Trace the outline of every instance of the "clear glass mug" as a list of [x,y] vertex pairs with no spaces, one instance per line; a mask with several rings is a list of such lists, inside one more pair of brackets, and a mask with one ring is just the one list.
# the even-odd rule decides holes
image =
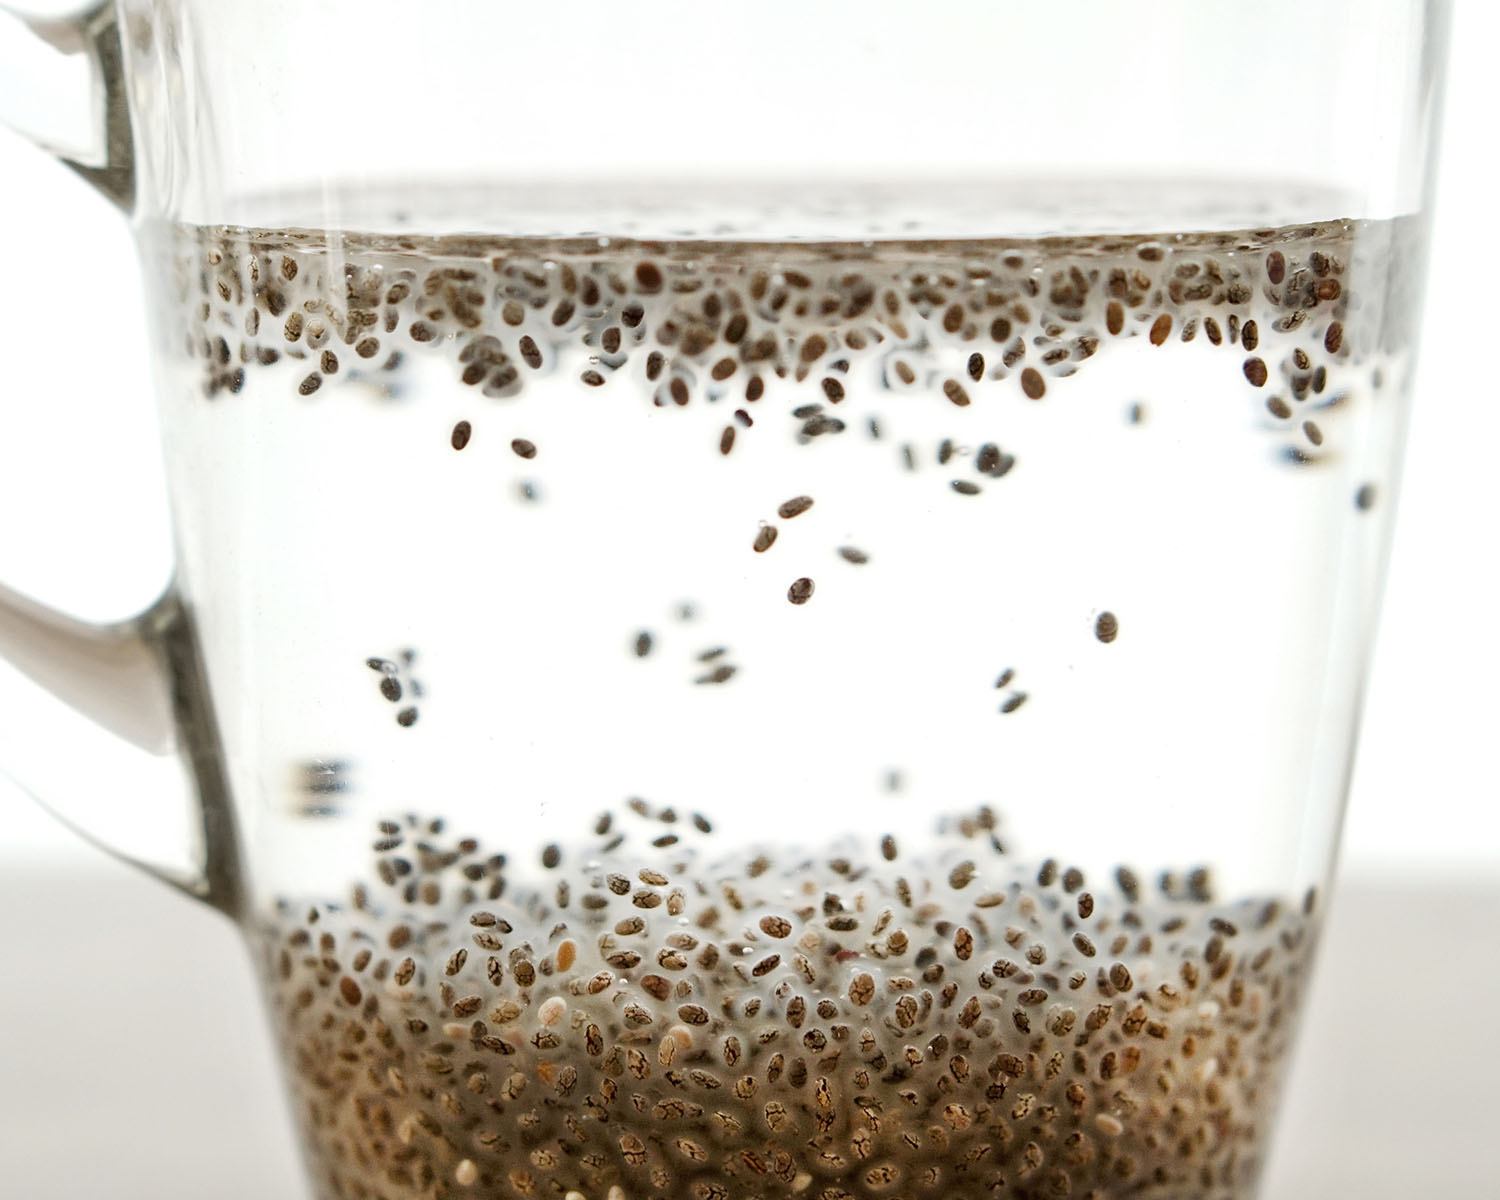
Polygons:
[[70,130],[57,104],[8,115],[122,206],[143,252],[179,564],[169,593],[135,622],[94,629],[0,594],[6,725],[4,768],[84,833],[230,915],[259,963],[314,1187],[321,1197],[738,1197],[1253,1195],[1295,1029],[1336,846],[1386,551],[1411,379],[1447,6],[1434,0],[1278,0],[1246,13],[1195,3],[755,5],[427,5],[119,0],[74,20],[11,22],[6,47],[25,68],[90,76],[93,114]]

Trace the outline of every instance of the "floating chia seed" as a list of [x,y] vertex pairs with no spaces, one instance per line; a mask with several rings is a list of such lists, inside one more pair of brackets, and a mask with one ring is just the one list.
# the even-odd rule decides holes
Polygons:
[[812,507],[814,502],[812,498],[804,495],[793,498],[781,504],[778,509],[778,515],[783,519],[791,519],[805,512]]
[[769,549],[777,540],[778,532],[774,525],[765,525],[760,528],[752,545],[753,550],[757,553],[762,553]]
[[396,719],[399,726],[406,727],[410,727],[416,723],[418,715],[417,709],[413,707],[409,707],[402,710],[398,713]]
[[468,445],[472,435],[472,428],[470,422],[461,419],[453,428],[451,435],[452,448],[457,451],[461,451]]
[[1096,619],[1094,632],[1098,641],[1107,644],[1114,642],[1118,634],[1118,620],[1112,612],[1106,611],[1100,613]]
[[1041,373],[1034,368],[1028,367],[1021,372],[1021,384],[1024,394],[1032,400],[1039,400],[1045,396],[1046,390],[1045,380]]
[[788,599],[793,605],[803,605],[811,598],[815,585],[811,578],[803,577],[794,581],[789,588],[787,593]]

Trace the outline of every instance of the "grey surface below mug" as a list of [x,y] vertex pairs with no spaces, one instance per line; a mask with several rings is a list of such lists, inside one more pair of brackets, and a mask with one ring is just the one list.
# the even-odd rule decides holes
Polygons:
[[[0,880],[0,911],[28,914],[12,924],[6,952],[47,986],[19,989],[13,975],[0,1003],[0,1078],[28,1083],[0,1093],[0,1173],[9,1195],[36,1200],[108,1197],[112,1200],[300,1200],[308,1194],[274,1067],[275,1059],[244,951],[216,915],[103,860],[83,874],[26,865]],[[1479,1200],[1493,1194],[1493,1163],[1483,1134],[1499,1115],[1479,1067],[1500,1060],[1500,1027],[1471,1016],[1475,1000],[1500,988],[1500,965],[1478,950],[1491,935],[1485,918],[1500,901],[1500,884],[1475,879],[1454,884],[1416,876],[1386,881],[1363,875],[1338,889],[1262,1195],[1269,1200],[1319,1200],[1346,1195],[1381,1200],[1440,1194],[1450,1200]],[[1383,979],[1391,947],[1422,942],[1428,964],[1444,964],[1420,996],[1396,980],[1369,989],[1372,972]],[[1463,1038],[1445,1032],[1456,1021],[1470,1030]],[[88,953],[72,951],[86,937]]]

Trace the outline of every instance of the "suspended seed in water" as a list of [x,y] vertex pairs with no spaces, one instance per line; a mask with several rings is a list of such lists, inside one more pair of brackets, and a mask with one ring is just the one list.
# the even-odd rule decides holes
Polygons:
[[970,481],[962,480],[953,480],[950,485],[954,491],[960,494],[972,496],[980,493],[981,489],[978,485]]
[[869,558],[866,553],[856,548],[847,546],[839,548],[838,553],[844,560],[853,564],[860,565],[868,563]]
[[1173,325],[1173,320],[1170,314],[1162,313],[1152,324],[1149,335],[1150,342],[1154,345],[1159,346],[1165,343],[1169,336]]
[[809,578],[803,577],[794,581],[790,586],[787,593],[789,601],[795,605],[804,605],[811,597],[814,590],[814,582]]
[[635,279],[637,287],[642,293],[653,294],[661,290],[664,281],[661,271],[653,262],[640,262],[635,269]]
[[453,428],[451,435],[451,443],[454,450],[463,450],[468,444],[471,439],[472,429],[470,422],[461,419]]
[[943,385],[944,394],[955,406],[964,407],[970,405],[970,399],[964,387],[955,379],[947,379]]
[[418,714],[416,708],[406,708],[397,714],[397,723],[403,727],[409,727],[415,724]]
[[1028,697],[1026,692],[1013,692],[1001,705],[1000,712],[1007,715],[1013,713],[1023,705]]
[[1021,384],[1023,391],[1028,398],[1035,400],[1043,398],[1046,392],[1046,386],[1045,379],[1039,371],[1032,367],[1026,367],[1021,374]]
[[1243,371],[1246,378],[1255,388],[1264,386],[1268,378],[1268,369],[1263,360],[1258,357],[1252,357],[1245,360],[1243,367]]
[[758,532],[753,544],[753,550],[757,553],[762,553],[769,549],[776,541],[778,534],[777,528],[773,525],[764,525]]
[[811,508],[814,502],[812,498],[804,495],[792,498],[779,506],[778,515],[784,519],[792,519]]
[[1095,622],[1095,637],[1102,643],[1108,644],[1113,642],[1118,634],[1118,620],[1112,612],[1106,611],[1100,613]]
[[731,424],[724,427],[719,439],[719,450],[721,455],[727,456],[733,449],[736,433],[735,426]]
[[403,691],[401,683],[394,675],[386,675],[381,680],[379,685],[382,696],[387,700],[393,703],[398,702],[402,697]]

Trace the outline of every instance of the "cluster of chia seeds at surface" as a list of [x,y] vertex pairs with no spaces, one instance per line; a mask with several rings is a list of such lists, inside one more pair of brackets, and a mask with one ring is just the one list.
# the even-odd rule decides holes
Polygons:
[[[1156,347],[1200,341],[1224,355],[1226,379],[1262,395],[1266,419],[1289,461],[1314,464],[1327,456],[1326,425],[1349,395],[1337,382],[1337,369],[1377,347],[1355,345],[1348,272],[1358,244],[1359,222],[1339,221],[1285,228],[1151,237],[1078,236],[1029,240],[791,243],[427,237],[212,228],[186,229],[177,287],[192,304],[185,350],[204,362],[204,391],[210,397],[241,391],[249,371],[290,363],[287,390],[312,402],[331,378],[390,378],[411,354],[441,356],[476,401],[475,413],[444,432],[458,452],[484,431],[483,401],[516,397],[535,378],[569,372],[581,386],[599,389],[623,375],[659,409],[717,405],[705,452],[728,456],[768,424],[790,430],[802,445],[859,432],[879,440],[883,424],[865,388],[851,388],[850,376],[873,365],[882,401],[908,392],[963,409],[1003,393],[1042,403],[1069,377],[1116,342],[1140,340]],[[948,438],[935,451],[954,495],[976,496],[1010,472],[1016,458],[993,441],[971,448],[965,469]],[[546,448],[505,431],[514,453],[528,461]],[[929,449],[904,442],[898,459],[913,470]],[[1366,331],[1371,342],[1389,334],[1389,328]]]
[[[1153,352],[1191,343],[1223,357],[1225,390],[1242,395],[1287,463],[1311,467],[1339,453],[1330,433],[1364,384],[1355,369],[1391,331],[1354,318],[1361,223],[1333,221],[1291,227],[1147,237],[1078,236],[1042,239],[789,243],[411,236],[190,227],[178,231],[177,285],[188,302],[187,354],[202,362],[204,394],[226,400],[244,388],[248,372],[270,371],[290,403],[328,403],[331,381],[372,383],[371,394],[398,399],[404,366],[419,355],[451,371],[455,394],[470,397],[470,414],[434,433],[461,454],[493,435],[520,470],[515,493],[524,503],[541,500],[550,447],[504,405],[541,381],[572,380],[585,390],[624,385],[623,403],[641,403],[703,423],[703,452],[729,458],[758,436],[811,448],[842,437],[889,443],[893,470],[932,469],[952,502],[1003,492],[1024,449],[960,433],[928,443],[901,439],[902,406],[930,405],[945,413],[1000,404],[1066,404],[1069,377],[1129,342]],[[818,498],[767,494],[760,513],[746,512],[745,554],[777,557],[789,525]],[[793,607],[818,605],[818,574],[788,570],[778,595]],[[706,648],[690,679],[708,686],[730,683],[742,667]],[[873,544],[829,544],[830,569],[865,569],[882,551]],[[1001,715],[1017,712],[1027,695],[1015,688],[997,702]],[[1366,482],[1351,499],[1361,512],[1375,505],[1376,485]],[[1120,630],[1112,614],[1094,632],[1107,645]],[[1121,411],[1132,425],[1149,419],[1138,402]],[[408,703],[397,718],[410,727],[419,713]],[[635,653],[650,652],[649,630]],[[381,689],[400,689],[388,672]]]
[[1217,902],[1206,869],[1164,874],[1148,886],[1126,867],[1100,882],[1052,860],[1026,869],[1005,855],[991,810],[944,822],[932,848],[909,862],[892,836],[829,851],[717,847],[707,819],[632,804],[600,819],[580,845],[545,847],[536,863],[514,863],[415,815],[380,824],[375,876],[344,905],[283,901],[258,938],[320,1194],[347,1200],[466,1196],[614,1200],[724,1200],[772,1196],[843,1200],[883,1197],[1249,1197],[1254,1185],[1315,938],[1314,900]]

